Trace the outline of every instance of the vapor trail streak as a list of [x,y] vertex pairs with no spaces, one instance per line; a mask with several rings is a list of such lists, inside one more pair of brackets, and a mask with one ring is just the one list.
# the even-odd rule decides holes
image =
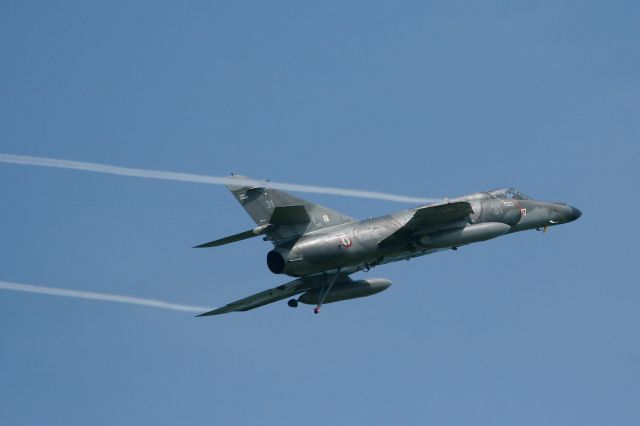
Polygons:
[[66,297],[96,300],[147,306],[152,307],[177,311],[196,312],[201,313],[212,309],[210,308],[176,304],[157,300],[118,295],[103,293],[90,292],[32,285],[0,281],[0,289],[43,294]]
[[[238,180],[230,177],[223,177],[144,169],[130,168],[103,164],[42,157],[25,156],[0,153],[0,162],[15,164],[47,167],[78,170],[132,177],[158,179],[218,185],[238,185]],[[242,180],[243,184],[297,192],[328,194],[342,196],[384,200],[407,203],[424,204],[442,201],[438,199],[405,196],[380,192],[318,186],[313,186],[279,182],[270,182],[253,179]]]

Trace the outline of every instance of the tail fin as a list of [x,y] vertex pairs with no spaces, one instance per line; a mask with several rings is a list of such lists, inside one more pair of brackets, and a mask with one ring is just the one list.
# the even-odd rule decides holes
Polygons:
[[283,191],[269,188],[242,185],[243,176],[235,175],[234,179],[238,179],[238,185],[228,185],[227,187],[257,225],[271,224],[281,226],[289,226],[304,229],[304,232],[325,228],[354,221],[352,218],[323,206],[298,198]]

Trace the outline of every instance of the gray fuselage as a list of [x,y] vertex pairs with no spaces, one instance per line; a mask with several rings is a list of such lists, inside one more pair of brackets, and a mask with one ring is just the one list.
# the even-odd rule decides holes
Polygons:
[[508,189],[473,194],[449,200],[446,203],[468,202],[473,212],[462,219],[425,225],[403,233],[403,229],[423,206],[357,222],[345,223],[311,232],[276,246],[267,256],[267,264],[272,272],[301,277],[340,269],[344,272],[369,269],[378,265],[403,260],[494,238],[510,233],[567,223],[579,218],[581,213],[578,209],[561,203],[549,203],[532,200],[515,190]]

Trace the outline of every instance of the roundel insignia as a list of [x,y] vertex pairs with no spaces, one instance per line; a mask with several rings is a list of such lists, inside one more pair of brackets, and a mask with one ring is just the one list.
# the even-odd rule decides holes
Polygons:
[[350,248],[352,245],[352,240],[347,237],[343,237],[345,236],[341,237],[341,245],[342,245],[346,248]]

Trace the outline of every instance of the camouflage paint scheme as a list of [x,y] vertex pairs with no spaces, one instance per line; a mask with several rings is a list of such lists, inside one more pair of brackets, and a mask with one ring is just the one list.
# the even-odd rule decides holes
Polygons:
[[447,200],[440,203],[405,210],[384,216],[358,221],[338,212],[278,190],[259,187],[241,186],[243,176],[236,176],[240,184],[228,187],[257,225],[254,229],[195,247],[213,247],[261,235],[265,241],[270,241],[274,247],[267,255],[267,266],[274,273],[298,278],[288,283],[245,298],[201,315],[205,316],[237,311],[245,311],[303,293],[298,299],[291,299],[288,304],[294,308],[299,302],[317,305],[314,312],[318,313],[322,304],[375,294],[389,287],[391,282],[385,279],[352,280],[349,275],[358,271],[367,271],[379,265],[420,256],[494,238],[510,233],[533,229],[539,230],[577,220],[583,214],[577,209],[562,203],[552,203],[536,201],[511,188],[477,193]]

